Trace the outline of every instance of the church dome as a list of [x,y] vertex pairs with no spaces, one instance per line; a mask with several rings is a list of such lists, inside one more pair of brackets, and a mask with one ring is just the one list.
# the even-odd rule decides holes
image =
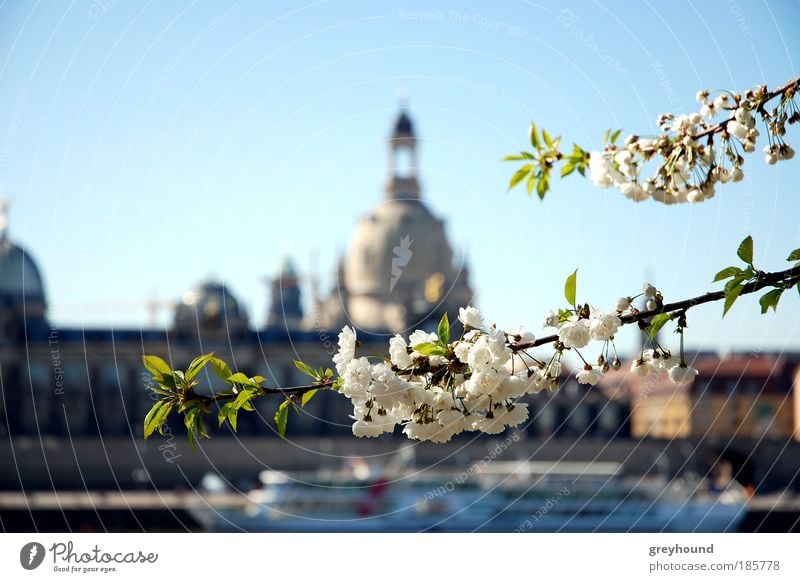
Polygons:
[[20,302],[24,299],[27,302],[38,302],[45,303],[45,292],[43,282],[37,265],[24,249],[12,243],[4,236],[0,236],[0,297],[3,301]]
[[[388,143],[390,157],[383,201],[359,221],[344,260],[342,276],[337,277],[337,285],[343,284],[328,301],[320,305],[320,321],[329,322],[341,319],[364,330],[402,332],[414,327],[433,328],[443,314],[449,312],[452,320],[459,307],[472,303],[473,295],[468,282],[468,273],[463,264],[454,264],[453,252],[446,235],[444,222],[433,214],[420,196],[421,190],[418,178],[417,141],[409,115],[403,109],[395,122]],[[408,157],[408,165],[401,164],[401,157]]]
[[400,299],[412,287],[424,282],[433,273],[450,272],[452,268],[452,252],[445,233],[443,222],[432,214],[425,203],[417,199],[401,199],[382,202],[369,214],[361,219],[355,231],[347,256],[345,268],[345,284],[351,294],[385,294],[396,293]]
[[223,331],[243,331],[249,326],[246,311],[223,283],[209,281],[185,293],[175,311],[175,327],[180,330]]

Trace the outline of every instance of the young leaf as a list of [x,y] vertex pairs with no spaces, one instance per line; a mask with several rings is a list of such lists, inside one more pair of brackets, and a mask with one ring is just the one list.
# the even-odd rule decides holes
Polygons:
[[238,372],[228,377],[226,381],[229,383],[234,384],[249,385],[253,385],[253,381],[244,374],[240,372]]
[[542,201],[549,190],[549,172],[544,172],[537,183],[536,187],[537,195]]
[[744,287],[744,283],[738,283],[731,286],[730,289],[726,289],[725,301],[724,302],[723,317],[725,316],[736,300],[741,293]]
[[[230,416],[232,412],[239,412],[234,406],[232,402],[229,402],[220,407],[218,414],[218,421],[220,428],[226,419],[230,421]],[[235,425],[232,421],[231,424],[236,431]]]
[[525,164],[520,168],[516,171],[510,180],[508,189],[511,190],[524,179],[533,168],[532,164]]
[[174,405],[170,402],[165,400],[159,401],[162,405],[154,412],[155,406],[151,410],[152,415],[148,420],[146,417],[144,430],[145,438],[149,437],[156,430],[163,435],[163,427]]
[[154,378],[157,382],[161,382],[165,375],[172,376],[172,369],[164,360],[157,356],[153,355],[143,355],[142,357],[144,366],[153,374]]
[[734,266],[730,266],[718,272],[715,276],[713,282],[717,282],[728,278],[737,275],[743,271],[739,268]]
[[439,339],[439,343],[442,347],[446,347],[449,341],[450,337],[450,328],[449,319],[447,313],[445,312],[442,317],[439,323],[437,332]]
[[577,272],[577,268],[566,280],[564,290],[565,297],[569,305],[576,306],[576,294]]
[[445,351],[441,346],[428,342],[424,342],[411,347],[416,351],[425,356],[438,355],[444,355]]
[[527,181],[526,186],[527,192],[529,196],[533,194],[533,191],[537,184],[537,178],[535,173],[531,172]]
[[303,373],[313,378],[318,378],[317,372],[311,367],[303,362],[298,360],[294,360],[294,364],[297,369]]
[[761,308],[761,314],[766,314],[770,306],[776,313],[777,306],[784,289],[776,288],[763,295],[759,300]]
[[281,438],[285,438],[285,434],[288,420],[288,414],[290,402],[287,398],[281,404],[276,411],[274,419],[277,427],[278,428],[278,432]]
[[790,254],[787,259],[787,261],[800,261],[800,248],[796,249],[794,249]]
[[210,361],[213,368],[218,377],[227,382],[229,377],[234,374],[227,363],[220,359],[214,356]]
[[752,266],[753,262],[753,240],[751,236],[748,236],[741,242],[737,250],[737,254],[741,260],[747,264]]
[[304,407],[315,395],[318,391],[318,389],[314,389],[309,391],[302,394],[301,401],[301,406]]
[[251,411],[253,410],[251,404],[248,408],[249,403],[256,395],[256,391],[249,389],[245,389],[240,392],[237,397],[233,402],[233,404],[236,409],[243,408],[247,410]]
[[549,134],[546,129],[541,129],[542,136],[547,146],[552,149],[554,144],[552,137]]
[[153,406],[147,414],[144,420],[144,438],[147,439],[155,430],[157,426],[154,422],[157,416],[160,409],[166,404],[166,400],[158,400]]
[[529,128],[529,139],[531,144],[535,149],[540,150],[540,142],[538,137],[536,125],[532,122]]
[[571,173],[575,170],[576,166],[574,162],[570,161],[563,166],[561,172],[561,177],[565,177]]
[[199,356],[193,360],[187,369],[185,373],[185,379],[190,382],[200,371],[214,356],[213,352],[203,355]]
[[654,340],[661,328],[671,319],[670,314],[666,313],[661,313],[653,318],[650,323],[650,328],[649,337],[651,341]]

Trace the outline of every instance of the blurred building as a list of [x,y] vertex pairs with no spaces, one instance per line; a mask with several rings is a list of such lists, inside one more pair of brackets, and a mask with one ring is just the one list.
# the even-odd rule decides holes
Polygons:
[[[48,321],[44,278],[28,252],[9,238],[7,204],[0,208],[0,435],[141,435],[142,418],[153,403],[145,386],[149,378],[141,363],[141,354],[159,354],[181,368],[199,353],[214,351],[237,369],[262,373],[272,385],[288,386],[306,383],[307,378],[292,365],[296,359],[327,368],[335,349],[338,331],[344,323],[357,326],[361,340],[376,342],[375,349],[385,349],[386,334],[412,327],[434,328],[445,311],[453,316],[459,307],[473,302],[464,260],[455,258],[442,220],[434,216],[421,197],[417,155],[418,140],[408,113],[401,109],[388,140],[389,166],[383,201],[358,222],[350,246],[337,267],[337,281],[327,297],[312,297],[313,313],[304,314],[300,274],[287,256],[268,283],[271,292],[265,328],[255,329],[240,300],[224,281],[207,280],[186,291],[177,303],[168,330],[59,328]],[[335,394],[320,394],[304,416],[292,419],[292,431],[331,434],[350,433],[349,402]],[[258,402],[260,415],[242,415],[239,421],[239,434],[263,434],[271,428],[275,402]],[[204,380],[212,386],[219,381],[211,374]]]
[[613,399],[629,401],[631,436],[669,439],[690,437],[700,439],[792,439],[800,441],[800,354],[743,353],[724,357],[706,354],[696,355],[689,364],[700,371],[695,381],[685,386],[675,386],[665,374],[640,377],[630,373],[628,365],[617,371],[609,371],[599,385],[600,390]]
[[400,112],[388,143],[389,149],[388,171],[383,200],[358,222],[346,255],[338,265],[335,285],[327,299],[315,298],[316,309],[308,325],[315,328],[338,329],[348,323],[362,329],[398,332],[420,328],[433,330],[444,313],[457,313],[458,308],[473,303],[473,294],[468,281],[468,270],[464,257],[456,258],[446,235],[444,221],[433,214],[423,200],[418,174],[417,139],[412,122],[405,110]]

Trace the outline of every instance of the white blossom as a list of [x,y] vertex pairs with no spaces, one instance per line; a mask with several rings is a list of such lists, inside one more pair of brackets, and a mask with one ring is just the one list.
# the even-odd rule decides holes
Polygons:
[[551,327],[557,327],[559,323],[559,319],[558,315],[551,310],[544,317],[542,321],[542,328]]
[[335,365],[337,372],[340,376],[344,374],[345,366],[355,357],[356,337],[356,332],[348,326],[344,326],[338,337],[339,351],[331,358]]
[[588,321],[584,318],[576,321],[568,321],[562,324],[559,328],[558,336],[560,341],[568,348],[580,348],[584,347],[589,343],[591,335]]
[[622,324],[621,319],[613,312],[593,311],[590,320],[590,335],[592,340],[600,341],[609,340],[617,331]]
[[410,367],[413,363],[413,359],[407,350],[408,346],[403,337],[399,333],[390,339],[389,344],[389,353],[392,363],[401,369]]
[[581,384],[595,385],[602,378],[603,374],[602,370],[596,366],[590,366],[579,371],[576,375],[577,382]]
[[470,306],[459,309],[459,314],[458,318],[464,326],[470,327],[476,329],[482,329],[484,326],[484,320],[481,314],[477,308]]
[[690,383],[694,380],[698,373],[696,369],[688,367],[685,363],[674,366],[669,369],[669,377],[671,381],[677,385],[684,385]]

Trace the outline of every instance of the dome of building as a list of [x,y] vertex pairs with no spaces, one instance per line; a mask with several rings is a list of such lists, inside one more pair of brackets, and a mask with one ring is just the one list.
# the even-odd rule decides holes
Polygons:
[[[355,325],[370,330],[402,331],[411,326],[425,326],[445,312],[451,313],[472,301],[472,293],[468,285],[466,268],[454,262],[453,252],[446,235],[444,222],[433,214],[419,195],[421,190],[417,177],[416,142],[407,112],[402,111],[394,124],[394,131],[389,141],[390,164],[384,199],[358,223],[345,258],[343,278],[346,295],[343,299],[346,318]],[[411,156],[411,164],[404,173],[395,161],[398,154],[406,152]]]
[[444,230],[444,223],[432,214],[425,203],[417,199],[401,199],[379,203],[372,212],[361,219],[355,230],[347,255],[345,267],[345,284],[351,294],[386,294],[393,293],[400,296],[416,283],[423,282],[433,273],[452,271],[452,252]]
[[224,284],[214,281],[208,281],[184,294],[175,311],[175,328],[180,331],[195,330],[204,331],[239,332],[248,329],[248,320],[246,311]]
[[24,249],[12,243],[4,236],[0,236],[0,296],[7,301],[22,301],[23,299],[27,302],[45,302],[45,292],[43,282],[37,265]]

